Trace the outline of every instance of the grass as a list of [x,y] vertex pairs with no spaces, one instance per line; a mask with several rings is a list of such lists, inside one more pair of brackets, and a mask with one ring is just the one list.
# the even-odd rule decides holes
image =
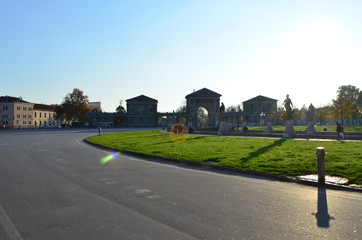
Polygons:
[[296,176],[317,173],[317,162],[315,152],[317,147],[323,146],[328,154],[325,158],[326,174],[348,178],[350,184],[362,184],[362,142],[314,141],[275,139],[242,138],[234,137],[220,137],[191,135],[187,136],[183,135],[171,135],[160,132],[156,130],[144,131],[128,132],[104,134],[100,136],[95,136],[87,138],[88,141],[121,150],[126,150],[166,157],[199,162],[206,162],[211,161],[218,165],[236,168],[264,172],[284,176]]
[[[316,131],[319,132],[323,132],[325,128],[329,132],[336,132],[336,126],[334,125],[328,125],[324,126],[315,126]],[[362,132],[362,126],[347,126],[343,125],[345,133],[346,132]],[[255,127],[249,127],[250,130],[266,130],[266,126],[257,126]],[[303,125],[304,126],[296,126],[295,124],[294,129],[296,131],[302,131],[306,130],[307,127]],[[283,131],[285,130],[285,126],[273,126],[273,130],[276,131]]]

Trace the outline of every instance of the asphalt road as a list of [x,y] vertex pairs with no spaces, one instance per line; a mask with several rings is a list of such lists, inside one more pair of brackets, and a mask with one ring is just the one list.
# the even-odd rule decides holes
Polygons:
[[97,134],[96,130],[37,130],[35,131],[0,131],[0,239],[62,240],[119,239],[362,239],[362,194],[357,192],[333,190],[223,172],[200,169],[121,155],[106,164],[101,164],[100,160],[111,153],[90,146],[81,141],[87,136]]

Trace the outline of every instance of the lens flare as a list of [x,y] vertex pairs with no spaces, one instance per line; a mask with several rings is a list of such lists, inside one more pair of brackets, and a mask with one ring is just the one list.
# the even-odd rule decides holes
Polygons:
[[120,154],[120,152],[112,152],[111,154],[101,159],[101,164],[105,164],[110,161],[113,160],[117,160],[117,159]]
[[179,143],[184,142],[187,140],[188,136],[188,130],[186,126],[182,124],[173,124],[175,125],[171,126],[169,133],[169,135],[172,141],[176,142],[174,143]]

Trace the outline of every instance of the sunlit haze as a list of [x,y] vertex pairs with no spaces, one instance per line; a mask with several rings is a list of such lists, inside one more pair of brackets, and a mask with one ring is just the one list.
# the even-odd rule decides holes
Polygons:
[[294,1],[241,1],[235,0],[183,1],[37,1],[5,1],[0,3],[0,77],[1,81],[0,96],[7,95],[22,98],[31,103],[58,104],[75,88],[79,88],[88,96],[90,101],[101,101],[103,111],[114,112],[119,103],[142,94],[158,100],[158,111],[169,112],[177,109],[183,102],[186,95],[205,87],[222,95],[221,100],[226,107],[239,104],[251,98],[262,95],[279,100],[280,105],[288,93],[297,108],[313,103],[316,107],[330,103],[340,85],[353,85],[361,89],[362,70],[362,1],[332,1],[328,0]]

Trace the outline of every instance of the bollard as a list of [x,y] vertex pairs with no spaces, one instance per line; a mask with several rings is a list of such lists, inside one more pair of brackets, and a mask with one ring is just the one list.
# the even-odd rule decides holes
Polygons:
[[324,148],[325,147],[317,147],[317,153],[316,151],[317,156],[318,168],[318,180],[319,184],[324,185],[325,183],[325,158],[324,156],[328,153],[325,153]]

